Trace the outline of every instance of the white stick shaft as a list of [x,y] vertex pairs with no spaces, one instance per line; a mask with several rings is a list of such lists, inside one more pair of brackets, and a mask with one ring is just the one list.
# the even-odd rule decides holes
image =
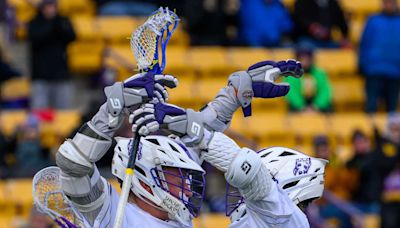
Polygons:
[[119,200],[117,210],[113,228],[121,228],[124,216],[124,213],[128,198],[133,175],[132,169],[128,169],[132,171],[131,172],[127,171],[125,175],[125,179],[123,183],[122,190]]

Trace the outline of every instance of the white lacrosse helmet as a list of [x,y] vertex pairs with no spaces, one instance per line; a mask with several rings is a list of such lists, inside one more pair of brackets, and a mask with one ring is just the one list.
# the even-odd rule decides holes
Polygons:
[[270,172],[273,178],[284,191],[288,193],[289,197],[296,205],[301,202],[311,199],[316,199],[322,196],[324,188],[324,178],[325,166],[328,162],[327,160],[311,157],[301,152],[291,149],[283,147],[270,147],[262,150],[258,152],[263,162]]
[[[134,174],[132,182],[131,191],[138,197],[153,206],[161,210],[168,212],[169,218],[187,226],[191,223],[192,218],[197,216],[200,210],[204,194],[205,181],[204,177],[205,171],[195,162],[191,158],[191,156],[186,147],[173,139],[163,136],[148,136],[141,138],[134,170]],[[129,157],[129,149],[132,145],[132,140],[127,138],[116,137],[117,142],[112,163],[112,173],[121,180],[124,180],[125,172]],[[179,186],[175,182],[174,186],[181,189],[179,196],[172,196],[167,185],[171,183],[166,180],[165,174],[174,176],[181,179]],[[177,168],[179,174],[173,174],[163,169],[165,167]],[[143,187],[142,184],[149,186],[152,192],[150,192]],[[190,196],[184,194],[190,191]]]

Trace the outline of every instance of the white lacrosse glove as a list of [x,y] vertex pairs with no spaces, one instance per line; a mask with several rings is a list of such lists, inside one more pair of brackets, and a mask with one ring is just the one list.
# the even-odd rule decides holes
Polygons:
[[141,104],[151,101],[164,103],[168,100],[168,93],[165,87],[174,88],[178,85],[178,80],[174,76],[155,74],[152,72],[146,72],[137,74],[127,79],[123,82],[117,82],[111,86],[105,87],[105,93],[107,97],[107,104],[109,123],[109,127],[112,128],[116,127],[119,123],[121,114],[124,109],[131,109],[127,111],[131,111]]

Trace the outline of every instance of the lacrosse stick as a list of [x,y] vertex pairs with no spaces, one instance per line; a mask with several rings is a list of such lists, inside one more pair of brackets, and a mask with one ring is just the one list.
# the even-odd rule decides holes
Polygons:
[[52,218],[60,227],[65,228],[75,228],[83,226],[83,222],[77,217],[75,212],[71,203],[64,194],[61,188],[61,183],[59,178],[61,171],[57,166],[51,166],[43,169],[36,173],[33,179],[32,188],[32,192],[35,205],[39,212],[46,214]]
[[[132,51],[135,57],[140,72],[152,72],[156,74],[162,73],[166,65],[166,55],[165,53],[167,44],[178,24],[179,18],[175,13],[165,8],[165,9],[161,7],[151,15],[144,24],[139,27],[132,33],[130,42]],[[120,228],[123,220],[124,212],[126,206],[134,172],[135,162],[140,140],[140,136],[137,131],[134,136],[133,146],[130,147],[128,164],[126,170],[121,193],[119,200],[114,224],[113,228]],[[160,66],[158,52],[160,41],[161,43],[161,49],[162,55],[161,64]],[[163,36],[166,32],[166,37]]]

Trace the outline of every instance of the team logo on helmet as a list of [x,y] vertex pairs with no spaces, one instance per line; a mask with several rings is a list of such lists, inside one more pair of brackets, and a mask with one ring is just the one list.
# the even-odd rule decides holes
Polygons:
[[311,158],[307,157],[309,158],[300,158],[296,159],[295,167],[294,168],[293,173],[296,177],[296,175],[300,175],[308,173],[309,170],[311,166]]

